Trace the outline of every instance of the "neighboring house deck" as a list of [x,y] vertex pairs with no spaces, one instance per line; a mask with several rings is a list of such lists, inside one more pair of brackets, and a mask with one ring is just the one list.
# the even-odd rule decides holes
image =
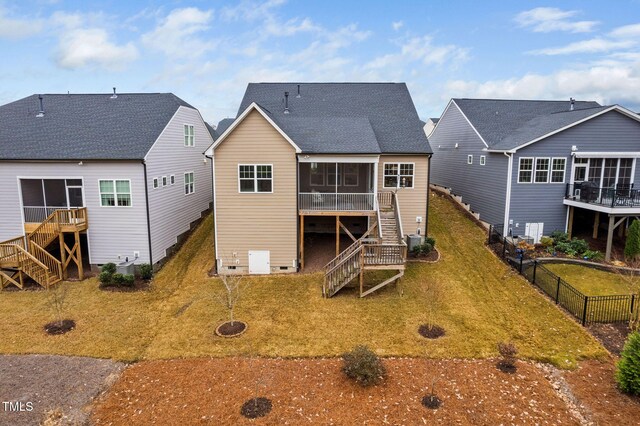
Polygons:
[[[426,234],[428,178],[430,148],[405,84],[314,83],[310,84],[261,83],[249,85],[235,120],[220,124],[221,135],[206,153],[211,157],[214,177],[215,245],[216,264],[219,273],[261,273],[305,271],[306,250],[313,236],[335,234],[336,256],[325,268],[325,295],[330,296],[362,274],[365,269],[380,267],[399,270],[393,281],[401,276],[406,258],[405,236],[409,233]],[[340,238],[346,234],[353,243],[347,248],[340,246]],[[369,294],[363,286],[361,295]]]
[[[34,95],[0,107],[0,177],[5,183],[0,189],[0,243],[4,254],[2,286],[19,283],[25,274],[46,287],[54,280],[34,271],[38,262],[48,267],[49,254],[57,260],[50,267],[61,272],[48,274],[65,278],[71,265],[83,279],[84,269],[110,262],[132,261],[157,265],[164,260],[178,241],[211,205],[211,169],[203,160],[202,152],[213,141],[199,111],[173,94],[115,94]],[[19,268],[8,263],[19,259],[32,264]]]
[[[449,188],[480,215],[480,219],[492,224],[501,224],[504,235],[527,237],[535,242],[554,231],[585,232],[585,228],[592,228],[591,236],[597,239],[599,229],[607,229],[606,259],[610,259],[613,231],[629,219],[640,214],[640,205],[634,184],[640,181],[640,169],[635,166],[640,153],[640,116],[618,105],[602,106],[595,102],[468,99],[452,99],[430,136],[430,141],[434,149],[432,183]],[[624,225],[619,232],[624,233]]]

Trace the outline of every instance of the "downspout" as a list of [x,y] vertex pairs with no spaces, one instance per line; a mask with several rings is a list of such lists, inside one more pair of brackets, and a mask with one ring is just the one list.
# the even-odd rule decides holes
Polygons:
[[152,250],[151,234],[150,219],[149,196],[148,187],[147,166],[145,160],[142,161],[144,173],[144,183],[145,193],[146,207],[147,229],[148,236],[149,256],[149,262],[153,267]]
[[295,155],[296,161],[296,216],[296,224],[297,228],[296,237],[297,242],[296,251],[296,256],[297,260],[296,271],[301,273],[300,267],[302,260],[300,257],[301,250],[301,244],[304,244],[304,239],[302,242],[300,239],[300,231],[301,233],[300,224],[300,220],[299,213],[300,215],[299,204],[299,191],[300,187],[299,176],[299,159],[297,155]]
[[513,154],[505,152],[503,153],[508,159],[508,163],[507,184],[506,191],[505,208],[505,212],[503,228],[503,236],[508,236],[509,224],[510,205],[511,197],[512,176],[513,162]]
[[[214,167],[213,156],[209,156],[205,155],[205,158],[210,158],[212,175],[211,180],[212,204],[212,216],[215,216],[215,196],[214,192],[215,190],[214,171],[215,173]],[[214,269],[215,273],[218,273],[217,250],[216,238],[214,238]],[[215,229],[215,217],[213,217],[214,236],[217,235],[217,229]]]
[[431,159],[433,154],[428,154],[427,158],[428,174],[427,189],[426,193],[427,199],[426,207],[425,224],[425,229],[424,234],[425,238],[428,237],[429,210],[430,202],[430,185],[431,167],[431,163],[430,165]]

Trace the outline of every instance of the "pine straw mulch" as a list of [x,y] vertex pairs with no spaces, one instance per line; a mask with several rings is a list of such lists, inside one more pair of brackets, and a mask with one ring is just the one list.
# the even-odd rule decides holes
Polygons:
[[[430,424],[437,422],[444,424],[578,424],[561,398],[554,390],[541,369],[530,363],[519,362],[516,374],[505,374],[496,369],[494,360],[458,360],[384,359],[389,374],[384,384],[368,388],[361,388],[341,374],[341,359],[275,359],[223,358],[152,361],[136,364],[126,370],[121,378],[94,407],[91,420],[98,425],[164,424],[169,418],[173,424],[406,424]],[[273,404],[272,411],[263,418],[248,420],[239,413],[244,402],[257,396],[269,398]],[[421,403],[423,396],[431,392],[431,384],[435,377],[435,394],[444,402],[438,410],[425,409]]]

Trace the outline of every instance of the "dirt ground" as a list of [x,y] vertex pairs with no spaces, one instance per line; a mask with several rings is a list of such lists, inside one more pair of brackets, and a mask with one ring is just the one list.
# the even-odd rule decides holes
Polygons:
[[617,323],[605,324],[595,323],[587,326],[587,330],[603,344],[603,346],[613,354],[619,356],[622,351],[625,342],[630,330],[627,323]]
[[[197,359],[142,362],[127,369],[119,380],[103,398],[97,401],[91,420],[98,425],[163,424],[169,417],[174,424],[296,424],[401,424],[405,425],[428,424],[579,424],[578,419],[545,377],[545,372],[534,364],[519,362],[517,373],[512,375],[500,372],[495,366],[495,360],[457,360],[385,359],[389,375],[383,385],[363,389],[347,379],[340,371],[341,361],[337,359],[307,359],[301,360],[225,358],[221,359]],[[240,410],[244,401],[257,396],[270,398],[273,404],[273,410],[264,418],[249,420],[241,417]],[[443,400],[443,405],[435,411],[421,406],[421,398],[431,391],[432,384],[436,395]]]
[[[306,233],[305,236],[305,262],[304,273],[313,273],[322,270],[325,265],[335,257],[335,234]],[[354,242],[347,235],[341,235],[340,251],[350,246]]]
[[[22,426],[41,424],[46,413],[58,409],[62,414],[59,424],[83,424],[88,420],[89,406],[95,397],[114,382],[124,367],[124,364],[107,360],[89,358],[40,355],[26,355],[16,356],[0,356],[0,425]],[[22,402],[22,412],[10,411],[6,402]],[[32,405],[32,411],[27,410],[29,401]]]

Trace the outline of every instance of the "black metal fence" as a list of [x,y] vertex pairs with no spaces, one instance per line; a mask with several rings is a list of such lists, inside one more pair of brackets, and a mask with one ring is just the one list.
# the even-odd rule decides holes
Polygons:
[[629,321],[638,308],[638,295],[632,294],[622,295],[588,296],[579,291],[559,276],[550,271],[540,262],[534,259],[529,259],[525,250],[520,249],[512,240],[503,236],[501,225],[490,226],[488,243],[490,248],[501,258],[531,282],[538,287],[559,305],[575,316],[584,325],[591,323],[608,323]]

